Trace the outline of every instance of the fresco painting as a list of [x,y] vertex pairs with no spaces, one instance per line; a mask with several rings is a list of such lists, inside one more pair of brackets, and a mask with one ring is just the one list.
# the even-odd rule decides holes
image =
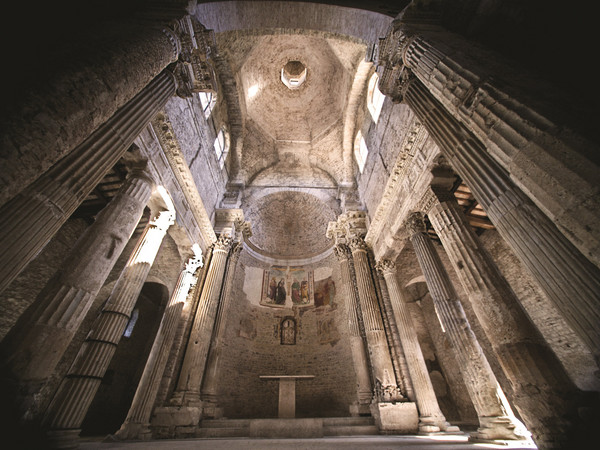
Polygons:
[[263,284],[260,304],[264,306],[277,307],[306,306],[314,305],[314,285],[313,272],[300,267],[282,266],[273,266],[263,272]]

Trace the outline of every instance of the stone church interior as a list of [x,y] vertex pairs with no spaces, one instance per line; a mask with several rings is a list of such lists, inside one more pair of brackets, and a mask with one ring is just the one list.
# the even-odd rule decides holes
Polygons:
[[92,0],[22,3],[4,27],[5,68],[0,175],[0,337],[3,434],[15,438],[15,448],[76,448],[86,436],[109,436],[114,441],[229,437],[274,438],[380,435],[467,435],[471,442],[533,441],[539,449],[591,449],[600,419],[600,162],[593,15],[585,6],[542,0],[282,1]]

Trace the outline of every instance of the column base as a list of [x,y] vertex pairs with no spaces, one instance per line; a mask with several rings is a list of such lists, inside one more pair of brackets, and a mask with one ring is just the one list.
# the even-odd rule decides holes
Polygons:
[[49,448],[54,449],[77,449],[79,446],[79,435],[82,429],[70,429],[66,430],[54,430],[47,432],[47,443]]
[[354,417],[365,416],[369,416],[371,415],[370,404],[364,404],[356,402],[352,404],[351,404],[349,408],[350,415]]
[[419,432],[418,434],[422,435],[437,434],[435,435],[443,434],[447,434],[462,433],[459,427],[452,425],[446,421],[444,417],[426,416],[419,416]]
[[152,434],[148,423],[143,423],[125,422],[115,434],[111,435],[113,439],[122,441],[127,440],[148,440],[152,438]]
[[185,406],[179,407],[170,406],[166,407],[159,407],[155,409],[153,417],[151,421],[151,429],[158,439],[171,438],[176,438],[195,437],[197,431],[199,427],[199,423],[202,417],[202,407],[193,406]]
[[476,442],[487,442],[497,440],[530,440],[530,434],[522,427],[515,423],[511,417],[505,416],[498,416],[496,417],[480,417],[480,427],[474,432],[470,434],[469,441]]
[[372,403],[370,407],[371,413],[374,418],[379,431],[384,434],[416,434],[418,431],[419,419],[417,411],[416,403],[410,402],[403,402],[401,403]]
[[202,409],[202,419],[221,419],[224,415],[224,411],[222,407],[219,407],[217,403],[212,401],[204,401]]

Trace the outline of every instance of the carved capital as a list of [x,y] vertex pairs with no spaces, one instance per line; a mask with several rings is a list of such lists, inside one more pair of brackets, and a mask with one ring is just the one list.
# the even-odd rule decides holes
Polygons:
[[185,271],[191,274],[195,273],[197,269],[204,266],[204,260],[203,256],[202,251],[197,243],[193,245],[192,250],[194,252],[194,256],[191,257],[186,264],[184,271]]
[[376,264],[375,269],[385,275],[388,274],[395,274],[396,272],[396,266],[394,262],[390,260],[384,259],[382,260],[381,260]]
[[348,246],[343,244],[337,244],[333,249],[335,256],[341,261],[345,260],[349,260],[351,256],[351,254],[350,250]]
[[153,227],[160,230],[166,231],[171,225],[175,223],[175,212],[168,210],[164,211],[160,211],[154,219],[150,220],[149,224]]
[[233,241],[231,237],[226,235],[220,235],[216,242],[214,243],[213,252],[223,252],[227,253],[230,249]]
[[368,250],[368,246],[362,237],[354,237],[350,239],[349,238],[348,245],[352,252],[359,251],[367,252]]
[[425,233],[426,229],[424,218],[422,213],[418,212],[410,214],[406,220],[405,224],[405,228],[407,229],[409,236],[419,233]]

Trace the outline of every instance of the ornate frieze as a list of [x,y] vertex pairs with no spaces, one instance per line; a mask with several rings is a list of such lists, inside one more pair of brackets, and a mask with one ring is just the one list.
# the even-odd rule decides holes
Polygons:
[[217,239],[211,223],[190,170],[175,135],[172,125],[164,113],[160,113],[152,120],[152,126],[175,177],[191,209],[193,215],[199,227],[202,236],[207,246]]

